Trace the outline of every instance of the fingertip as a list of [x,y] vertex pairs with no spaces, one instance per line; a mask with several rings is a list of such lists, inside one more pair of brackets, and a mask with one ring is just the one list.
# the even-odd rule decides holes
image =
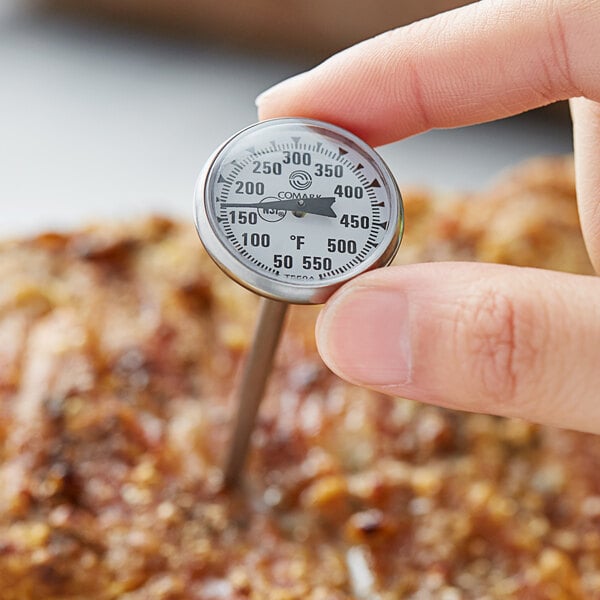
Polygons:
[[372,387],[404,384],[409,377],[410,367],[410,352],[407,346],[409,339],[407,328],[407,307],[404,294],[399,290],[378,286],[350,285],[332,298],[322,313],[317,324],[317,345],[323,359],[334,372],[352,383]]
[[332,351],[330,333],[338,317],[338,313],[337,308],[339,304],[338,300],[340,296],[346,293],[346,288],[343,288],[331,297],[321,310],[318,316],[315,327],[315,333],[317,349],[321,357],[330,370],[342,378],[346,378],[344,373],[340,370],[335,361],[335,350]]
[[294,103],[294,98],[302,96],[301,91],[302,86],[307,77],[310,72],[302,72],[278,83],[259,94],[255,100],[259,118],[261,120],[285,116],[295,116],[292,107]]
[[321,357],[330,370],[343,379],[358,384],[352,373],[347,373],[343,368],[339,366],[336,356],[337,337],[332,335],[344,322],[345,316],[344,311],[345,303],[344,299],[350,294],[352,294],[355,287],[354,282],[350,282],[337,291],[327,302],[323,307],[320,312],[317,319],[315,328],[317,349]]

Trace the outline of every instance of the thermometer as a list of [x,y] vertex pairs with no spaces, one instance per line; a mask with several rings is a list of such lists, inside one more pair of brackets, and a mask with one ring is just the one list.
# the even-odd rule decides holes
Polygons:
[[238,283],[263,297],[258,322],[237,395],[238,410],[224,471],[224,487],[233,487],[241,475],[260,401],[262,397],[289,304],[321,304],[345,282],[368,270],[388,265],[395,256],[401,240],[404,224],[402,199],[392,173],[374,149],[352,133],[328,123],[304,118],[279,118],[251,125],[231,137],[211,156],[201,173],[195,190],[195,221],[199,236],[207,251],[220,268]]

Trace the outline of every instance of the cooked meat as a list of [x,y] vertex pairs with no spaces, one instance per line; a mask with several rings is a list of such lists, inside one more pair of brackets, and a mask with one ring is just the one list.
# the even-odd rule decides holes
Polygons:
[[[256,298],[221,275],[204,253],[192,227],[153,217],[140,224],[103,224],[70,234],[50,234],[0,244],[0,599],[58,599],[313,599],[600,599],[600,437],[550,429],[513,420],[454,412],[375,394],[341,382],[323,366],[314,348],[313,326],[317,308],[294,307],[255,434],[244,488],[233,494],[220,493],[220,469],[233,409],[230,401],[236,370],[247,346],[255,314]],[[579,232],[571,162],[565,160],[530,163],[481,196],[444,198],[416,191],[406,197],[406,236],[398,261],[461,259],[494,261],[592,273]]]

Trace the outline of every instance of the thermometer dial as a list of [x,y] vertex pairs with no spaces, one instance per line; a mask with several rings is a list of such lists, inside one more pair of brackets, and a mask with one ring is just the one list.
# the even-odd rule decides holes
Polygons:
[[281,118],[255,124],[239,132],[221,146],[209,160],[200,175],[195,194],[195,218],[199,235],[208,252],[223,270],[242,285],[268,298],[293,303],[322,303],[344,282],[367,270],[389,264],[397,251],[403,231],[403,211],[401,197],[392,174],[379,155],[368,145],[350,132],[324,122],[297,118]]

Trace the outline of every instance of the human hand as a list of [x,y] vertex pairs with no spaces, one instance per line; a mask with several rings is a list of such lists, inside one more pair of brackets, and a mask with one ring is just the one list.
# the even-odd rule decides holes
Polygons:
[[[368,273],[345,285],[326,305],[317,324],[317,341],[324,360],[339,375],[351,382],[391,394],[460,409],[522,418],[553,425],[600,433],[600,279],[525,268],[480,264],[440,263],[393,267]],[[572,98],[578,203],[585,242],[596,271],[600,267],[600,0],[482,0],[477,3],[381,35],[343,51],[312,70],[273,87],[258,98],[259,117],[300,116],[326,120],[347,128],[375,146],[434,128],[460,126],[501,118],[561,99]]]

